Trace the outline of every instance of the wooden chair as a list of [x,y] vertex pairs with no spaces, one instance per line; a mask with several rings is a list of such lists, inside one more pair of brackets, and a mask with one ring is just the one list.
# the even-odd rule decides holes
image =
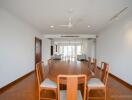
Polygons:
[[51,68],[52,70],[53,64],[53,59],[49,59],[48,62],[49,72],[50,70]]
[[45,78],[44,79],[44,75],[43,70],[44,66],[43,62],[40,62],[36,64],[36,69],[37,81],[39,89],[38,93],[39,91],[39,100],[42,99],[48,99],[52,100],[52,98],[46,97],[41,97],[41,91],[44,90],[53,90],[56,94],[56,98],[54,100],[58,99],[57,98],[57,84],[50,80],[51,79]]
[[[86,79],[87,81],[86,75],[60,75],[57,77],[58,87],[58,100],[86,100]],[[78,85],[79,83],[83,85],[83,96],[82,98],[81,92],[82,91],[78,90]],[[60,90],[60,85],[64,84],[63,85],[65,84],[66,86],[66,90]]]
[[90,69],[91,65],[91,57],[88,57],[88,66]]
[[94,76],[95,76],[97,68],[97,61],[94,57],[92,64],[91,62],[91,69],[90,67],[91,75]]
[[108,64],[104,62],[102,62],[101,65],[101,78],[100,79],[96,78],[92,78],[88,81],[87,86],[87,99],[90,98],[89,95],[90,90],[95,90],[100,89],[104,90],[105,94],[105,100],[106,100],[106,87],[108,78],[109,70],[109,64]]
[[51,67],[51,64],[52,60],[50,58],[48,61],[48,66]]

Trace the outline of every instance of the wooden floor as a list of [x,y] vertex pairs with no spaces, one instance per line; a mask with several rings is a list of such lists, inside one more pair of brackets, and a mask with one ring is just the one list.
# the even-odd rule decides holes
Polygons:
[[[36,81],[36,77],[35,73],[33,73],[31,74],[25,78],[8,89],[2,93],[0,95],[0,100],[38,100],[37,97],[38,99],[37,88]],[[132,91],[128,88],[123,85],[113,78],[114,77],[109,76],[107,90],[107,100],[132,100]],[[76,72],[80,73],[84,72],[85,74],[86,68],[82,67],[83,68],[76,67],[72,67],[68,68],[71,70],[67,70],[64,66],[64,69],[62,66],[58,66],[53,68],[50,71],[48,76],[52,78],[55,81],[56,79],[53,78],[52,77],[60,73],[65,73],[69,72],[69,74],[71,73],[78,74],[73,72]],[[101,91],[91,91],[90,96],[95,96],[95,98],[91,98],[90,100],[104,100],[103,97],[103,92]],[[99,73],[99,70],[97,70],[97,73]]]

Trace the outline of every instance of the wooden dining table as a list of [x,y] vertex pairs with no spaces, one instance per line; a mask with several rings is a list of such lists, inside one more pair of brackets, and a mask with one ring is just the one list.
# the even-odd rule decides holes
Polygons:
[[57,76],[60,75],[77,75],[84,74],[86,75],[88,80],[89,80],[91,76],[91,72],[88,65],[88,61],[83,61],[71,60],[73,61],[69,60],[51,60],[49,65],[49,69],[48,78],[55,82],[57,82]]

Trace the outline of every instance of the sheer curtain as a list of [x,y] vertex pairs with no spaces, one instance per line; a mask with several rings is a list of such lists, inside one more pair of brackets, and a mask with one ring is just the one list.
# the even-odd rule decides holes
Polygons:
[[81,39],[81,53],[87,55],[88,53],[88,48],[89,50],[88,45],[88,40],[87,39],[83,39],[82,41]]
[[[83,55],[82,54],[86,55],[86,57],[90,57],[95,58],[96,54],[95,56],[96,43],[95,41],[97,40],[93,39],[79,39],[67,40],[63,39],[65,40],[59,39],[58,40],[54,40],[54,45],[57,45],[57,53],[62,55],[62,57],[67,57],[76,58],[78,54],[79,55]],[[55,50],[54,52],[56,52]]]
[[72,40],[62,41],[58,41],[57,44],[58,50],[57,50],[59,54],[63,55],[61,56],[63,57],[67,57],[76,58],[78,54],[79,55],[84,54],[87,56],[88,52],[88,40],[86,39],[82,39],[78,40]]
[[77,44],[70,44],[66,45],[67,44],[63,45],[59,45],[58,48],[58,53],[61,54],[66,57],[67,56],[76,57],[76,55],[81,54],[81,45]]

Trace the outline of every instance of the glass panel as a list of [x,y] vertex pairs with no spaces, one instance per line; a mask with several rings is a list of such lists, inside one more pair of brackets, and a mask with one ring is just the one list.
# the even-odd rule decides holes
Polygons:
[[70,44],[66,44],[64,45],[60,45],[59,47],[59,51],[58,51],[60,55],[61,53],[63,57],[69,57],[67,58],[71,57],[69,58],[75,58],[77,55],[81,54],[81,45]]

